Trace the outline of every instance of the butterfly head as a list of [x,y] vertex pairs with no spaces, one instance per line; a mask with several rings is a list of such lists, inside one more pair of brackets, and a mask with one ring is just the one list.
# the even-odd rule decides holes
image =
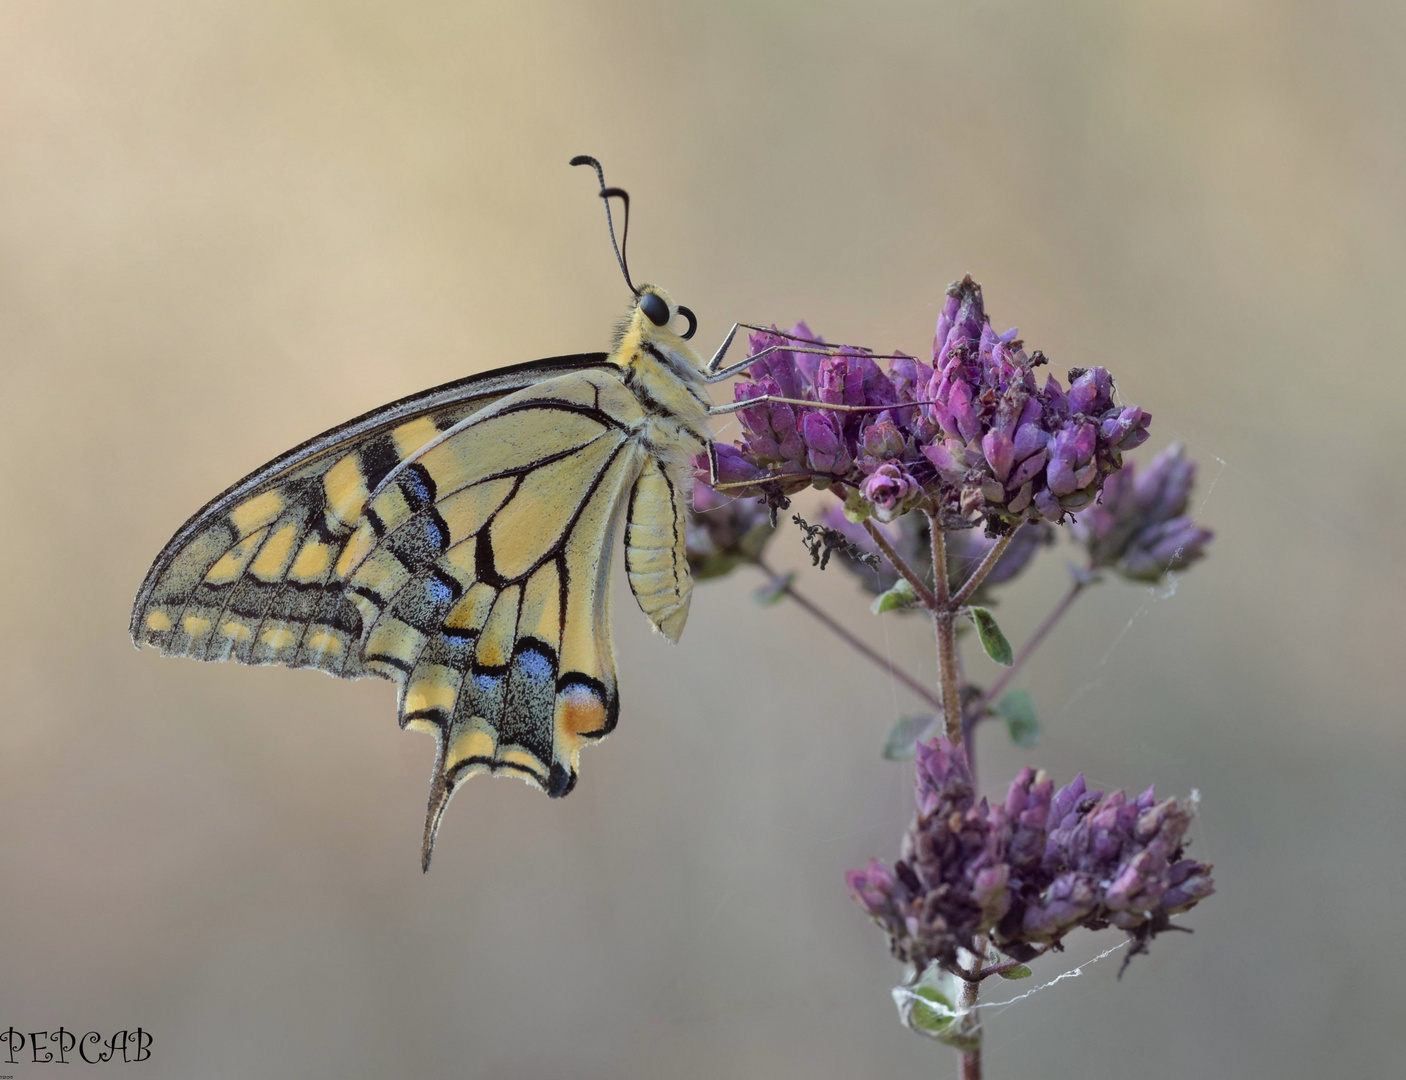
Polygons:
[[679,373],[691,377],[694,372],[702,373],[704,361],[689,343],[697,328],[697,318],[689,308],[675,303],[666,291],[657,286],[644,284],[639,287],[635,302],[617,327],[614,345],[619,362],[628,365],[632,357],[648,355]]

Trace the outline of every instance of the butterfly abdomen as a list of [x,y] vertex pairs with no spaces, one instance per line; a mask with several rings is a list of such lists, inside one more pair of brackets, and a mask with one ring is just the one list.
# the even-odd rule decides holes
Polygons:
[[645,465],[631,492],[625,539],[625,563],[631,587],[641,609],[670,641],[677,643],[687,617],[692,584],[685,551],[686,504],[683,488],[660,462],[651,458]]

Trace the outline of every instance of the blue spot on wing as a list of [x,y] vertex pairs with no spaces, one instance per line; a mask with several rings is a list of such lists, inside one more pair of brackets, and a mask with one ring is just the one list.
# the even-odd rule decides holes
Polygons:
[[424,583],[426,601],[434,608],[447,608],[457,597],[458,591],[452,583],[436,575],[431,575]]
[[531,649],[520,652],[516,662],[518,669],[530,680],[534,682],[550,680],[554,678],[554,665],[552,660],[538,651]]
[[436,494],[436,486],[425,468],[417,463],[406,468],[398,480],[401,492],[412,511],[418,511],[432,504]]

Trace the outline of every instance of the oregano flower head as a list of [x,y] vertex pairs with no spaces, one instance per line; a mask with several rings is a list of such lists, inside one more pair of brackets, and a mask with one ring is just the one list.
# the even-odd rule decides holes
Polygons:
[[1157,801],[1153,787],[1138,796],[1087,790],[1082,774],[1057,791],[1048,776],[1026,767],[1011,784],[1005,802],[994,806],[977,798],[964,751],[941,737],[918,746],[916,765],[917,816],[905,835],[900,856],[891,869],[877,860],[846,877],[855,898],[889,935],[893,954],[921,971],[933,962],[955,965],[958,948],[975,951],[981,935],[1014,960],[1030,960],[1078,927],[1096,930],[1112,926],[1130,933],[1140,952],[1154,935],[1170,928],[1170,916],[1186,911],[1214,891],[1210,866],[1185,857],[1186,835],[1194,813],[1195,799]]
[[1026,521],[1062,522],[1067,512],[1088,507],[1122,462],[1122,453],[1146,440],[1150,415],[1140,408],[1115,403],[1112,378],[1105,368],[1071,369],[1068,390],[1051,374],[1041,385],[1034,370],[1047,361],[1042,353],[1027,354],[1014,329],[997,334],[985,312],[980,287],[968,276],[950,287],[937,327],[931,364],[900,354],[883,370],[868,351],[844,346],[823,357],[803,350],[823,344],[802,322],[788,335],[763,332],[750,336],[752,354],[770,350],[733,389],[736,401],[778,398],[863,409],[845,412],[765,400],[738,413],[744,435],[727,462],[737,482],[758,481],[744,493],[763,496],[775,507],[806,486],[838,487],[850,498],[851,511],[887,522],[918,506],[937,514],[949,529],[984,523],[989,534],[999,535]]

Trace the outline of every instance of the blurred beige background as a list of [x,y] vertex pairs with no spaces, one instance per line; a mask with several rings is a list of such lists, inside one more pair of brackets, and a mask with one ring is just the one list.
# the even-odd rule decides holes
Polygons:
[[[888,991],[898,974],[881,937],[847,896],[842,871],[893,852],[911,807],[907,771],[877,757],[882,734],[915,703],[792,608],[754,607],[750,572],[700,589],[680,648],[652,636],[618,581],[616,636],[626,705],[618,733],[586,756],[577,793],[555,804],[517,783],[474,781],[454,800],[430,876],[417,867],[432,742],[396,730],[390,683],[340,683],[310,672],[197,665],[134,652],[125,634],[130,601],[152,556],[188,514],[238,476],[303,438],[391,398],[502,363],[601,347],[628,297],[612,262],[590,177],[565,161],[589,151],[635,196],[632,267],[697,310],[709,346],[733,319],[808,321],[831,338],[922,351],[948,280],[972,271],[996,317],[1063,365],[1108,364],[1126,397],[1154,412],[1154,450],[1182,438],[1203,465],[1197,515],[1219,532],[1211,557],[1168,594],[1112,583],[1081,604],[1025,677],[1047,725],[1035,751],[982,734],[982,778],[993,793],[1025,762],[1111,786],[1203,793],[1193,853],[1216,864],[1220,892],[1117,981],[1115,959],[988,1019],[988,1076],[1393,1076],[1406,1046],[1401,668],[1406,200],[1406,17],[1400,4],[1186,0],[1125,3],[387,3],[37,0],[0,6],[0,667],[0,1027],[147,1028],[156,1038],[150,1063],[105,1072],[156,1077],[882,1077],[954,1075],[950,1052],[898,1028]],[[848,577],[805,570],[804,587],[883,651],[931,676],[931,641],[918,621],[873,617]],[[1065,551],[1053,551],[1003,605],[1003,625],[1021,639],[1063,587]],[[1087,938],[1036,971],[1045,980],[1100,950]],[[772,548],[782,566],[807,562],[790,530]]]

